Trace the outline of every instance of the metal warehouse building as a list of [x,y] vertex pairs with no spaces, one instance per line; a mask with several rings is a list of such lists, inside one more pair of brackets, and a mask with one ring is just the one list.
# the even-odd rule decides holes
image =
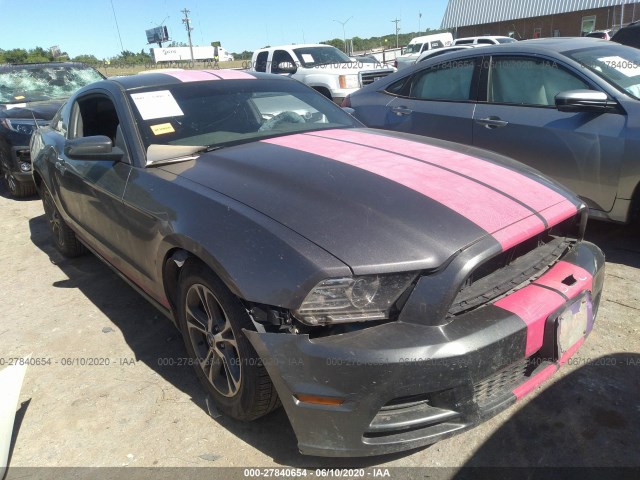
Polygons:
[[449,0],[442,24],[442,28],[455,30],[456,38],[481,35],[498,35],[511,36],[517,39],[524,39],[559,36],[580,36],[595,30],[617,29],[622,25],[640,19],[640,3],[627,0]]

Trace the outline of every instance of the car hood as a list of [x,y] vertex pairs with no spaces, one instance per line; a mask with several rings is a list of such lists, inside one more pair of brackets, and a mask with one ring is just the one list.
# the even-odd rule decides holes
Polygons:
[[34,118],[44,120],[51,120],[60,107],[61,107],[67,99],[57,99],[53,100],[23,103],[0,104],[0,117],[5,118],[23,119],[24,118],[30,119]]
[[355,274],[437,269],[457,253],[479,241],[486,241],[489,248],[506,249],[576,213],[579,202],[575,197],[533,171],[511,161],[483,152],[484,160],[471,155],[481,151],[444,142],[406,135],[367,129],[340,129],[289,135],[233,147],[202,155],[195,160],[158,167],[217,191],[247,205],[293,230],[327,251],[351,267]]

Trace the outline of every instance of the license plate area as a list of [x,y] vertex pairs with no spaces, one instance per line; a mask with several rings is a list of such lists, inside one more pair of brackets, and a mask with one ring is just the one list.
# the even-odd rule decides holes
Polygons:
[[582,338],[586,336],[591,330],[593,326],[593,309],[591,296],[589,292],[585,292],[566,307],[557,317],[557,337],[558,359]]

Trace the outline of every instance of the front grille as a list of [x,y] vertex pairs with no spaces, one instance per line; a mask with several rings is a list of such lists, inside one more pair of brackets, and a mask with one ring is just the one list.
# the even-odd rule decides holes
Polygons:
[[381,70],[377,71],[362,72],[360,73],[361,81],[361,85],[364,86],[368,85],[378,80],[387,76],[394,72],[391,70]]
[[542,275],[572,248],[576,241],[576,235],[567,235],[576,224],[576,218],[572,217],[566,221],[527,240],[497,255],[478,266],[465,281],[448,311],[449,317],[462,314],[488,303],[528,282],[533,281]]
[[526,359],[497,372],[478,383],[474,385],[474,402],[478,404],[480,408],[482,408],[511,391],[525,380],[530,372],[529,363]]

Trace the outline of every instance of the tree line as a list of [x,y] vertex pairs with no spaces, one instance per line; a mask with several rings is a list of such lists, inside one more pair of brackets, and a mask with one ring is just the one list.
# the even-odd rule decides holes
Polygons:
[[[151,54],[143,49],[137,53],[127,50],[122,51],[117,55],[105,60],[101,60],[91,54],[83,54],[70,58],[66,52],[57,52],[55,57],[50,50],[40,47],[25,49],[18,48],[7,50],[0,49],[0,63],[38,63],[56,61],[76,61],[95,65],[103,63],[138,64],[147,64],[153,61]],[[346,40],[353,43],[353,51],[370,51],[377,48],[392,48],[396,46],[396,38],[394,34],[381,36],[364,39],[356,36]],[[398,35],[398,44],[405,47],[413,37],[446,31],[428,29],[422,32],[403,33]],[[320,43],[331,45],[342,50],[345,48],[343,39],[335,38]],[[253,52],[246,50],[238,53],[234,52],[232,54],[237,60],[250,59]],[[172,42],[165,47],[183,47],[188,45],[183,42]]]

